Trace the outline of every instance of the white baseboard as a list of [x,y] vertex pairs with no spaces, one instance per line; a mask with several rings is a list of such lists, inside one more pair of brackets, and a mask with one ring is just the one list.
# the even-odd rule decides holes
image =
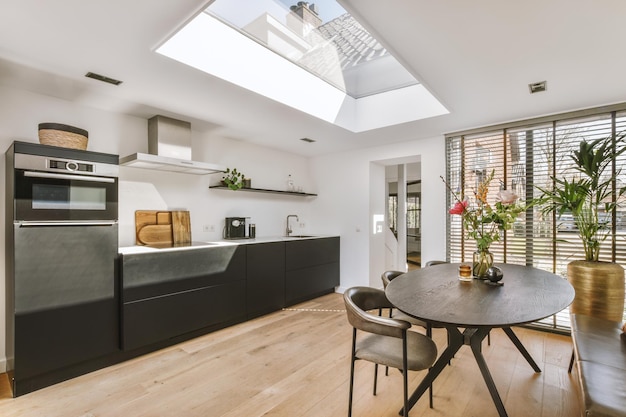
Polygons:
[[6,368],[7,362],[5,357],[1,357],[3,358],[0,358],[0,373],[5,373],[7,370],[7,366]]

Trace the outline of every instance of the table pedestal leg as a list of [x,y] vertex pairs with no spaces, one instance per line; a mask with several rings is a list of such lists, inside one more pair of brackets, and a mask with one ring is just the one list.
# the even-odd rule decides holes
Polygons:
[[[457,327],[447,327],[449,337],[448,346],[440,356],[408,400],[409,411],[429,387],[458,351],[462,345],[469,345],[471,348],[484,380],[500,417],[508,417],[505,409],[487,365],[482,354],[482,343],[484,339],[489,333],[491,329],[490,327],[473,328],[466,328],[462,334]],[[530,357],[522,345],[520,351],[526,352],[526,356]],[[513,338],[521,345],[521,343],[513,333]],[[404,409],[401,409],[398,414],[403,415]]]
[[469,343],[477,363],[500,417],[507,417],[507,414],[492,377],[482,354],[482,340],[486,337],[490,330],[489,328],[479,328],[470,337]]
[[517,337],[511,328],[505,327],[503,330],[531,366],[535,372],[541,372],[541,370],[538,366],[534,360]]

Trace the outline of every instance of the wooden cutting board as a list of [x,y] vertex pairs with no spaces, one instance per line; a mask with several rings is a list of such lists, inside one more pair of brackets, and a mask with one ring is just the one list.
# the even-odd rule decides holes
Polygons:
[[[137,245],[145,245],[165,243],[172,243],[171,212],[159,210],[136,210],[135,215],[136,241]],[[143,229],[149,226],[166,226],[164,227],[154,227],[148,228],[144,231]]]
[[171,211],[172,222],[173,244],[176,245],[178,244],[191,243],[191,236],[190,215],[189,211]]
[[137,210],[135,214],[136,238],[136,244],[141,245],[155,245],[180,244],[191,243],[191,235],[190,216],[189,211],[185,211]]
[[138,231],[137,236],[137,244],[144,245],[154,245],[173,244],[172,224],[164,224],[162,225],[145,225]]

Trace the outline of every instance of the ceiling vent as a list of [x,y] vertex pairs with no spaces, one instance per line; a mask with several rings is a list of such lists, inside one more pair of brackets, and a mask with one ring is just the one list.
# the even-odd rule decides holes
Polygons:
[[122,83],[122,81],[108,77],[98,74],[92,72],[88,72],[85,76],[86,77],[118,86]]
[[530,94],[538,93],[539,92],[543,92],[547,90],[547,81],[541,81],[543,82],[538,82],[532,83],[528,85],[529,87]]

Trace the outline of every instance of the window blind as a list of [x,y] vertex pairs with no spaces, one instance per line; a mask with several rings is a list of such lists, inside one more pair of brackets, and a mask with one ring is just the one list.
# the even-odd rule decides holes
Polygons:
[[[583,139],[589,141],[610,136],[626,130],[626,103],[609,109],[597,109],[520,122],[512,124],[446,135],[446,156],[447,160],[446,179],[452,190],[460,196],[472,199],[478,183],[494,169],[495,175],[487,196],[489,203],[496,202],[496,195],[500,189],[507,189],[516,193],[524,202],[539,195],[541,189],[551,189],[553,176],[576,176],[571,156]],[[571,215],[542,214],[538,207],[530,209],[518,218],[512,229],[504,233],[500,242],[495,242],[490,248],[496,262],[501,262],[533,266],[566,277],[567,264],[574,259],[582,259],[583,247]],[[601,260],[615,262],[626,266],[626,212],[623,208],[615,213],[603,213],[612,228],[601,249]],[[460,216],[448,215],[447,259],[452,262],[470,262],[477,244],[464,235]],[[534,325],[558,331],[569,331],[569,311],[563,311]],[[626,172],[621,172],[620,167],[626,167],[626,155],[621,155],[614,162],[616,177],[615,187],[626,186]],[[454,204],[454,195],[448,191],[447,200],[449,208]]]

